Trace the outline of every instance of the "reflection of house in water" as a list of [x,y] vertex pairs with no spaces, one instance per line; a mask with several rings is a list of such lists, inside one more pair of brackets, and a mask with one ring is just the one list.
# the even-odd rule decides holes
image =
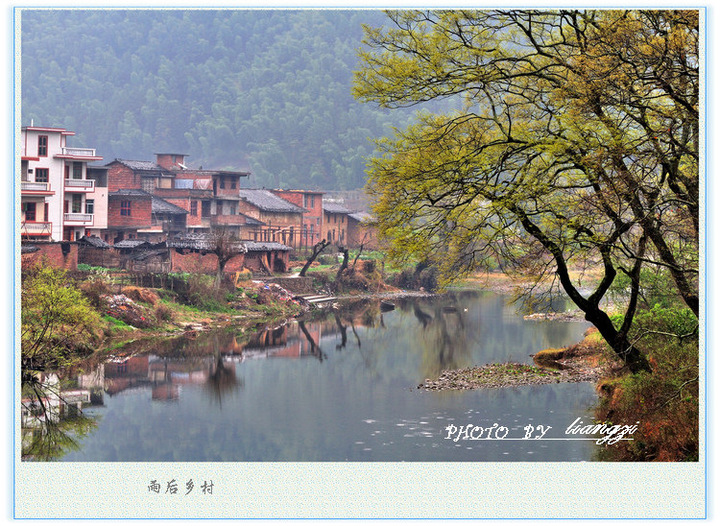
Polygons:
[[45,393],[41,400],[23,398],[21,405],[21,428],[39,428],[48,423],[57,423],[63,418],[76,415],[86,406],[102,405],[102,398],[98,398],[92,395],[89,389],[78,389],[64,390],[60,388],[60,381],[56,375],[52,374],[42,380],[43,389]]
[[243,359],[250,359],[271,357],[282,358],[299,358],[307,356],[317,356],[321,333],[320,324],[313,324],[309,327],[305,326],[307,333],[303,332],[301,322],[294,322],[261,332],[252,338],[243,348]]
[[101,387],[110,397],[132,389],[150,389],[152,400],[165,401],[176,400],[180,397],[181,386],[188,384],[202,385],[208,382],[218,365],[216,357],[209,355],[193,360],[164,358],[153,355],[145,354],[111,361],[101,365],[91,373],[79,377],[79,383],[87,387]]

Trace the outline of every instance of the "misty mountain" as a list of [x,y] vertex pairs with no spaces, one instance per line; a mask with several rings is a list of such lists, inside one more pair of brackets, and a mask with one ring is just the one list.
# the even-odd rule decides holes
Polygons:
[[321,189],[355,189],[365,185],[365,158],[374,152],[370,138],[391,134],[391,126],[404,127],[412,117],[412,110],[389,111],[355,101],[351,94],[352,74],[358,63],[356,52],[361,45],[362,25],[381,26],[387,19],[381,11],[372,10],[23,10],[21,15],[22,125],[65,127],[76,132],[71,145],[93,147],[109,162],[115,158],[151,160],[156,152],[187,153],[192,167],[252,170],[252,186]]

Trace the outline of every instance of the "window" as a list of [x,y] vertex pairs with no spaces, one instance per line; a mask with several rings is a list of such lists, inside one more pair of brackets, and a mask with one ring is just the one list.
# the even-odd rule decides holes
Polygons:
[[304,195],[303,197],[304,199],[303,204],[304,208],[308,208],[309,203],[309,199],[308,195]]
[[39,136],[38,137],[38,156],[41,157],[46,157],[47,155],[48,141],[48,136],[46,135],[41,135]]
[[197,216],[197,201],[193,200],[190,204],[190,215],[193,216]]
[[82,179],[82,167],[83,169],[82,163],[78,162],[74,162],[73,165],[73,179]]
[[25,217],[25,221],[32,222],[36,221],[36,203],[32,202],[23,203],[22,207]]
[[86,214],[94,214],[94,199],[87,199],[86,202]]
[[236,205],[234,204],[230,204],[229,211],[229,215],[236,215],[237,213]]
[[141,185],[143,190],[150,193],[153,193],[155,188],[155,179],[153,178],[142,178]]
[[82,195],[80,194],[73,194],[72,199],[72,213],[81,213],[82,211]]
[[221,189],[225,189],[225,177],[223,176],[220,181],[220,187]]
[[131,201],[127,200],[122,200],[121,203],[120,215],[123,216],[131,216]]
[[311,196],[310,207],[313,208],[315,207],[315,196],[313,195]]
[[35,182],[42,182],[47,183],[49,180],[49,169],[47,168],[37,168],[35,171]]
[[235,180],[232,180],[231,183],[231,189],[236,189],[237,185]]
[[209,201],[202,201],[202,217],[209,217],[211,214],[211,202]]

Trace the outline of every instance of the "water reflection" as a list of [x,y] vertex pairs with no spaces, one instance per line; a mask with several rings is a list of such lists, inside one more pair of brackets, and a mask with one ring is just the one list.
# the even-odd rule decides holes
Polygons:
[[61,457],[66,453],[80,448],[79,441],[95,428],[97,419],[86,416],[81,409],[85,406],[102,405],[102,393],[85,389],[78,389],[74,386],[65,384],[56,374],[38,376],[31,386],[27,386],[21,401],[21,460],[49,461]]
[[435,377],[444,369],[511,360],[530,363],[530,354],[544,348],[577,342],[586,324],[524,321],[499,295],[459,293],[440,297],[397,299],[393,311],[383,312],[378,301],[366,300],[313,312],[302,319],[247,329],[236,328],[128,344],[103,363],[88,361],[75,371],[66,372],[78,389],[101,395],[82,412],[89,418],[102,417],[95,429],[73,431],[80,448],[54,448],[49,457],[85,461],[196,461],[451,460],[526,460],[525,454],[546,460],[590,459],[583,447],[545,449],[547,445],[486,445],[480,450],[460,449],[441,440],[443,425],[465,418],[523,424],[529,419],[547,419],[549,424],[574,420],[578,410],[586,411],[594,397],[592,386],[548,386],[492,391],[428,393],[414,388],[426,378]]

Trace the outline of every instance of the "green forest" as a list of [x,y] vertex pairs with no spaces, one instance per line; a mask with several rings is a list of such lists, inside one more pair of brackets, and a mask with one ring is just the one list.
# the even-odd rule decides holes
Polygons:
[[371,139],[392,133],[392,127],[404,127],[412,120],[413,110],[390,111],[355,101],[351,93],[353,72],[358,66],[357,50],[361,47],[362,25],[382,26],[387,19],[382,11],[370,10],[83,10],[23,10],[21,14],[21,73],[22,125],[58,126],[77,132],[70,145],[96,148],[108,163],[115,158],[150,160],[156,152],[187,153],[191,167],[251,170],[251,186],[340,190],[358,189],[365,184],[366,159],[375,151]]

